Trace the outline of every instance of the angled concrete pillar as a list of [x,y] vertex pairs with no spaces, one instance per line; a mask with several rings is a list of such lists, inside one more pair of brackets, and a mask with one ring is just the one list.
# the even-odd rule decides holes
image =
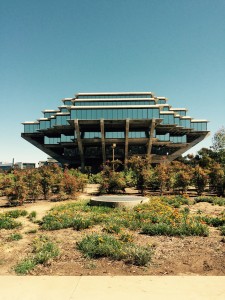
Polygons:
[[104,165],[106,161],[106,157],[105,144],[105,136],[104,123],[104,119],[101,119],[100,122],[101,136],[102,152],[102,158]]
[[154,130],[156,125],[155,120],[156,119],[152,119],[149,132],[149,138],[147,148],[147,158],[151,158],[151,154],[153,139]]
[[125,165],[127,164],[128,156],[129,138],[128,140],[129,132],[129,119],[126,119],[125,130],[125,157],[124,161]]
[[84,167],[84,155],[82,143],[81,137],[80,135],[80,131],[78,119],[76,119],[74,120],[75,132],[77,137],[78,147],[79,152],[81,161],[81,168],[83,171]]

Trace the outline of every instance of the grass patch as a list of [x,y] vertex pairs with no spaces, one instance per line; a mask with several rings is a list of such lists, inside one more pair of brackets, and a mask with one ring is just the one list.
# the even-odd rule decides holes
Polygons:
[[13,211],[9,211],[0,214],[0,229],[12,229],[20,227],[22,225],[21,223],[14,220],[15,219],[22,216],[26,216],[27,215],[27,211],[23,210],[11,210]]
[[145,224],[142,228],[142,229],[141,233],[153,236],[157,235],[176,236],[208,236],[209,232],[208,227],[205,225],[198,222],[189,222],[185,224],[169,225],[164,223],[152,224],[153,223]]
[[203,221],[208,225],[215,227],[217,227],[225,225],[225,217],[220,217],[222,218],[217,217],[203,216],[201,218],[202,222]]
[[21,275],[25,275],[29,273],[36,265],[41,264],[46,264],[49,260],[54,258],[58,256],[59,254],[59,250],[56,244],[51,241],[47,236],[42,235],[34,239],[33,244],[33,248],[32,255],[29,257],[23,260],[15,266],[14,270],[15,270],[16,274]]
[[36,211],[32,211],[28,216],[28,219],[32,222],[34,222],[36,219],[37,215]]
[[23,238],[21,234],[17,233],[14,233],[10,235],[7,240],[10,241],[17,241]]
[[37,229],[32,229],[25,232],[27,234],[32,234],[37,233]]
[[93,235],[88,235],[81,240],[81,241],[77,243],[77,247],[86,257],[91,258],[95,258],[106,257],[110,258],[114,260],[124,260],[127,262],[140,266],[146,266],[150,262],[152,253],[150,247],[144,247],[138,246],[132,243],[125,243],[117,239],[113,236],[108,234],[91,234]]
[[161,197],[161,200],[172,207],[176,208],[180,208],[181,205],[189,205],[189,199],[183,196],[179,195],[177,196],[167,196]]
[[222,226],[219,228],[222,236],[225,236],[225,225],[223,226]]
[[16,274],[21,275],[27,275],[36,265],[35,261],[32,259],[25,259],[23,260],[19,263],[17,265],[14,269],[16,273]]
[[12,229],[20,227],[22,225],[21,223],[16,221],[13,219],[2,214],[1,216],[0,214],[0,229]]
[[93,223],[92,219],[82,217],[78,217],[74,219],[73,218],[73,222],[72,225],[74,229],[80,231],[78,230],[82,230],[90,227],[94,224]]
[[59,206],[51,210],[42,220],[41,228],[47,230],[56,230],[70,227],[78,230],[82,230],[98,224],[102,225],[104,232],[111,234],[120,234],[124,228],[135,231],[141,231],[141,233],[155,235],[191,235],[208,236],[208,231],[207,227],[203,222],[202,218],[194,218],[189,215],[189,208],[187,207],[181,210],[174,207],[174,203],[179,203],[179,205],[188,204],[188,199],[180,196],[174,197],[152,197],[148,203],[141,204],[132,209],[111,208],[102,206],[92,206],[88,205],[88,202],[78,202]]
[[14,210],[6,212],[3,214],[7,217],[12,218],[17,218],[22,216],[26,216],[28,214],[26,210]]

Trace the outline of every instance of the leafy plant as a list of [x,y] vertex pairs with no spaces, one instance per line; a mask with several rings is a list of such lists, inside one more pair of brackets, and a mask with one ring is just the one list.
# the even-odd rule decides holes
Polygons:
[[145,266],[150,262],[152,253],[149,247],[143,247],[130,243],[124,243],[118,240],[114,237],[110,235],[106,234],[100,235],[96,234],[92,234],[85,237],[79,242],[77,243],[77,247],[83,254],[89,258],[94,258],[107,257],[116,260],[124,260],[130,263],[141,266]]
[[21,234],[17,233],[14,233],[10,235],[8,239],[8,241],[17,241],[23,238]]
[[36,218],[37,214],[36,211],[32,211],[28,216],[28,219],[32,222],[34,222]]
[[222,236],[225,236],[225,225],[223,226],[222,226],[219,228]]
[[193,200],[195,200],[195,203],[203,202],[207,202],[212,204],[214,205],[225,206],[225,198],[220,197],[204,196],[200,196],[202,197],[197,197]]
[[200,195],[204,192],[206,186],[208,181],[208,172],[204,169],[199,166],[196,166],[194,169],[193,176],[192,180],[195,187],[197,191],[197,194]]
[[21,223],[16,221],[11,218],[4,215],[5,214],[0,214],[0,229],[12,229],[20,227],[22,225]]
[[19,263],[18,263],[14,269],[16,273],[16,274],[21,275],[27,275],[36,265],[35,261],[32,259],[25,259],[23,260]]
[[19,275],[25,275],[29,273],[36,265],[40,264],[44,264],[48,262],[49,260],[54,258],[58,256],[59,254],[59,250],[56,244],[55,244],[46,236],[43,235],[38,237],[33,241],[33,252],[32,250],[33,255],[23,260],[15,266],[14,271]]

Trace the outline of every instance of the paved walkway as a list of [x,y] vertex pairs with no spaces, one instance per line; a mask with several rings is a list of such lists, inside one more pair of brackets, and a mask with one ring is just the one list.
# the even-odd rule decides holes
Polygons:
[[11,276],[2,276],[0,279],[0,300],[80,300],[117,300],[121,299],[138,300],[148,300],[152,299],[159,300],[172,300],[176,299],[187,300],[225,300],[225,277],[213,277],[209,276],[205,277],[197,276],[134,276],[118,276],[112,277],[108,276],[59,276],[42,276],[38,277],[30,276],[21,277]]

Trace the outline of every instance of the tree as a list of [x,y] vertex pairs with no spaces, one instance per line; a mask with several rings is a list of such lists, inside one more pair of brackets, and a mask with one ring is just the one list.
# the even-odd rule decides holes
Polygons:
[[181,190],[182,193],[184,193],[187,189],[190,184],[192,176],[192,168],[188,165],[185,164],[178,161],[173,161],[171,164],[171,185],[174,190],[176,189]]
[[156,176],[158,180],[160,191],[161,196],[165,190],[170,188],[171,178],[171,165],[164,157],[161,162],[161,163],[158,164],[155,169],[156,173]]
[[49,197],[53,190],[55,190],[55,192],[59,192],[60,188],[60,184],[62,176],[63,176],[62,171],[59,166],[55,165],[51,165],[47,166],[43,166],[40,168],[39,169],[40,179],[40,183],[43,195],[45,200]]
[[16,168],[13,172],[13,178],[11,183],[6,190],[6,194],[8,198],[10,205],[15,205],[19,204],[22,205],[23,203],[27,198],[28,193],[29,193],[27,185],[25,181],[25,172],[22,170],[16,170]]
[[135,174],[136,180],[136,186],[139,191],[143,194],[145,189],[146,189],[146,182],[148,171],[150,171],[151,167],[150,159],[148,158],[143,158],[139,156],[132,156],[127,162],[127,167],[131,169]]
[[225,184],[225,173],[223,168],[220,164],[215,162],[211,167],[209,173],[210,184],[214,192],[215,190],[217,194],[219,196],[224,196]]
[[199,195],[203,195],[201,194],[203,193],[208,181],[208,176],[207,171],[200,167],[201,166],[197,166],[194,168],[193,177],[193,183],[197,191],[198,196]]
[[225,128],[223,127],[220,129],[214,134],[212,142],[212,149],[217,152],[224,151],[225,151]]

